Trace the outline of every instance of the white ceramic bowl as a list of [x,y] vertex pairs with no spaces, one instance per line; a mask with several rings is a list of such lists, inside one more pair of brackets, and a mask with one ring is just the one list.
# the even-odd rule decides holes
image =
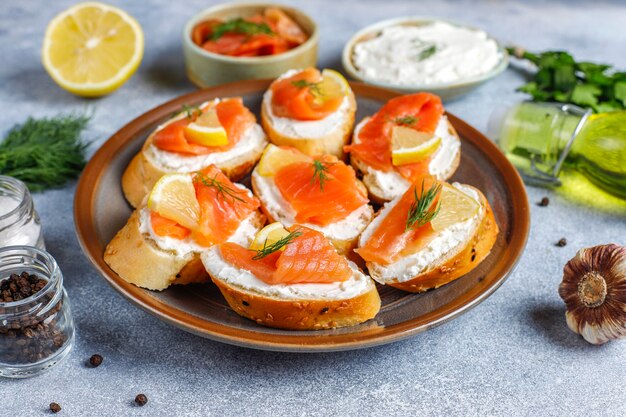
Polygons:
[[500,55],[500,60],[494,68],[485,74],[448,83],[441,84],[417,85],[395,84],[381,81],[363,76],[354,65],[352,59],[354,47],[360,42],[378,36],[384,28],[401,25],[423,25],[438,21],[443,21],[456,26],[470,29],[479,30],[473,27],[442,19],[415,17],[408,17],[385,20],[368,26],[358,32],[348,41],[343,50],[342,61],[345,71],[353,78],[369,84],[398,91],[403,93],[424,92],[430,92],[439,96],[444,100],[449,100],[465,94],[501,73],[508,66],[508,52],[496,41]]

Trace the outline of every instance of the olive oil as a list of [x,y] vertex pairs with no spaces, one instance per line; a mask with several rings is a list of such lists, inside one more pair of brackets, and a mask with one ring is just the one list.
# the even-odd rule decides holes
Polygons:
[[[582,109],[572,106],[524,102],[509,108],[505,115],[498,118],[495,134],[498,139],[499,145],[529,183],[548,185],[557,185],[561,183],[559,176],[562,169],[577,170],[594,184],[606,191],[626,200],[626,111],[621,111],[591,115]],[[490,123],[490,131],[494,126],[493,119]]]

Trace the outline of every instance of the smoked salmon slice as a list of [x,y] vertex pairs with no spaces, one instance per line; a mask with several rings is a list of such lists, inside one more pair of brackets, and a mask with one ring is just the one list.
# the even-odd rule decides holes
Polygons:
[[207,247],[224,242],[233,235],[243,220],[259,208],[260,204],[259,200],[249,194],[248,190],[237,187],[214,164],[203,170],[194,174],[193,182],[196,196],[200,209],[198,226],[193,230],[188,229],[172,220],[166,218],[155,212],[150,212],[150,219],[153,230],[157,235],[171,237],[181,241],[191,235],[192,239],[199,244]]
[[204,246],[209,246],[226,241],[237,229],[242,221],[261,206],[259,200],[249,194],[248,190],[237,187],[214,164],[197,173],[194,179],[194,185],[196,192],[196,196],[200,206],[200,216],[198,228],[192,232],[192,236],[196,242]]
[[343,101],[343,96],[326,97],[318,91],[322,78],[321,72],[314,68],[308,68],[291,76],[276,81],[271,85],[272,97],[272,111],[276,116],[290,118],[303,121],[318,120],[322,119],[337,111]]
[[402,125],[422,132],[433,134],[444,111],[443,106],[439,97],[428,93],[417,93],[398,97],[390,100],[373,116],[367,121],[360,131],[358,137],[360,142],[346,146],[344,150],[353,154],[366,164],[377,170],[388,172],[395,168],[404,177],[412,181],[423,175],[428,173],[429,159],[413,164],[409,164],[398,167],[393,167],[391,155],[392,147],[391,141],[392,129],[400,120],[412,120],[410,124],[403,123]]
[[333,156],[326,155],[309,162],[297,162],[281,168],[274,176],[274,181],[281,194],[296,211],[295,220],[300,223],[311,223],[323,226],[345,219],[352,212],[368,202],[367,196],[364,190],[357,186],[357,180],[354,170]]
[[150,220],[152,228],[155,234],[162,237],[171,237],[180,240],[182,240],[189,236],[191,230],[189,230],[172,220],[166,218],[162,216],[155,212],[150,212]]
[[198,116],[197,112],[191,111],[188,116],[170,123],[154,135],[153,144],[160,149],[166,151],[190,155],[199,155],[225,151],[230,149],[236,145],[250,125],[256,122],[255,116],[245,107],[241,98],[228,98],[219,101],[215,106],[216,111],[220,124],[224,127],[229,143],[223,146],[208,147],[190,142],[185,138],[184,128],[196,120]]
[[248,270],[258,278],[270,285],[283,284],[288,285],[302,283],[329,283],[346,281],[352,275],[352,271],[346,259],[338,254],[333,246],[321,233],[299,225],[295,225],[288,229],[291,233],[301,233],[284,247],[283,251],[278,250],[260,259],[257,251],[248,249],[240,245],[231,242],[227,242],[220,245],[220,250],[224,259],[231,264],[241,269]]
[[[429,243],[436,235],[429,222],[421,226],[407,227],[407,220],[409,216],[409,212],[416,201],[416,197],[421,197],[424,192],[439,184],[433,177],[427,176],[421,178],[409,188],[378,226],[366,243],[355,251],[367,262],[373,262],[385,265],[395,262],[407,255],[415,252]],[[433,208],[437,206],[439,194],[432,201],[429,207]]]

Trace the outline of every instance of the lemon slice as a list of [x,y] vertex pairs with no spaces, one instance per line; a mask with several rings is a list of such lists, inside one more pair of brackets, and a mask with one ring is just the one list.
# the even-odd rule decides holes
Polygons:
[[[260,250],[267,246],[272,244],[289,235],[289,233],[280,222],[277,222],[269,224],[262,229],[256,234],[254,239],[250,246],[250,249],[255,250]],[[279,249],[284,250],[285,246]]]
[[435,231],[441,231],[454,224],[468,220],[478,214],[480,207],[479,203],[473,198],[457,188],[444,182],[439,201],[441,205],[439,212],[431,221],[431,225]]
[[420,132],[414,129],[402,126],[394,126],[392,132],[392,162],[395,166],[420,162],[437,151],[441,143],[441,138],[428,133]]
[[78,4],[57,15],[48,25],[43,44],[42,56],[43,64],[49,74],[63,89],[78,95],[88,97],[102,96],[115,90],[128,80],[140,64],[143,55],[144,43],[143,32],[136,20],[120,9],[96,2],[88,2]]
[[185,127],[184,132],[186,139],[197,144],[204,146],[221,146],[229,144],[227,134],[224,128],[220,123],[215,106],[202,113],[202,114],[192,123]]
[[196,197],[194,185],[190,174],[167,174],[159,179],[149,195],[147,204],[149,209],[191,230],[197,228],[200,214],[200,207]]
[[270,143],[264,151],[262,156],[256,169],[259,174],[263,176],[273,176],[282,168],[293,163],[300,162],[313,162],[312,158],[292,148],[279,147]]
[[346,95],[350,88],[346,79],[337,71],[329,69],[324,69],[321,74],[322,76],[322,80],[318,85],[318,94],[315,94],[314,103],[322,105],[327,100],[331,98],[341,97]]

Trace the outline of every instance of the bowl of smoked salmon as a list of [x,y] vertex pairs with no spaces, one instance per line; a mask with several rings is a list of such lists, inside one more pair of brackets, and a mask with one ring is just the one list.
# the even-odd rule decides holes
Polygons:
[[294,8],[268,3],[252,3],[250,4],[224,4],[204,10],[188,21],[183,32],[183,49],[187,76],[196,86],[205,87],[246,79],[275,78],[289,69],[305,68],[316,65],[319,36],[317,26],[309,16]]

